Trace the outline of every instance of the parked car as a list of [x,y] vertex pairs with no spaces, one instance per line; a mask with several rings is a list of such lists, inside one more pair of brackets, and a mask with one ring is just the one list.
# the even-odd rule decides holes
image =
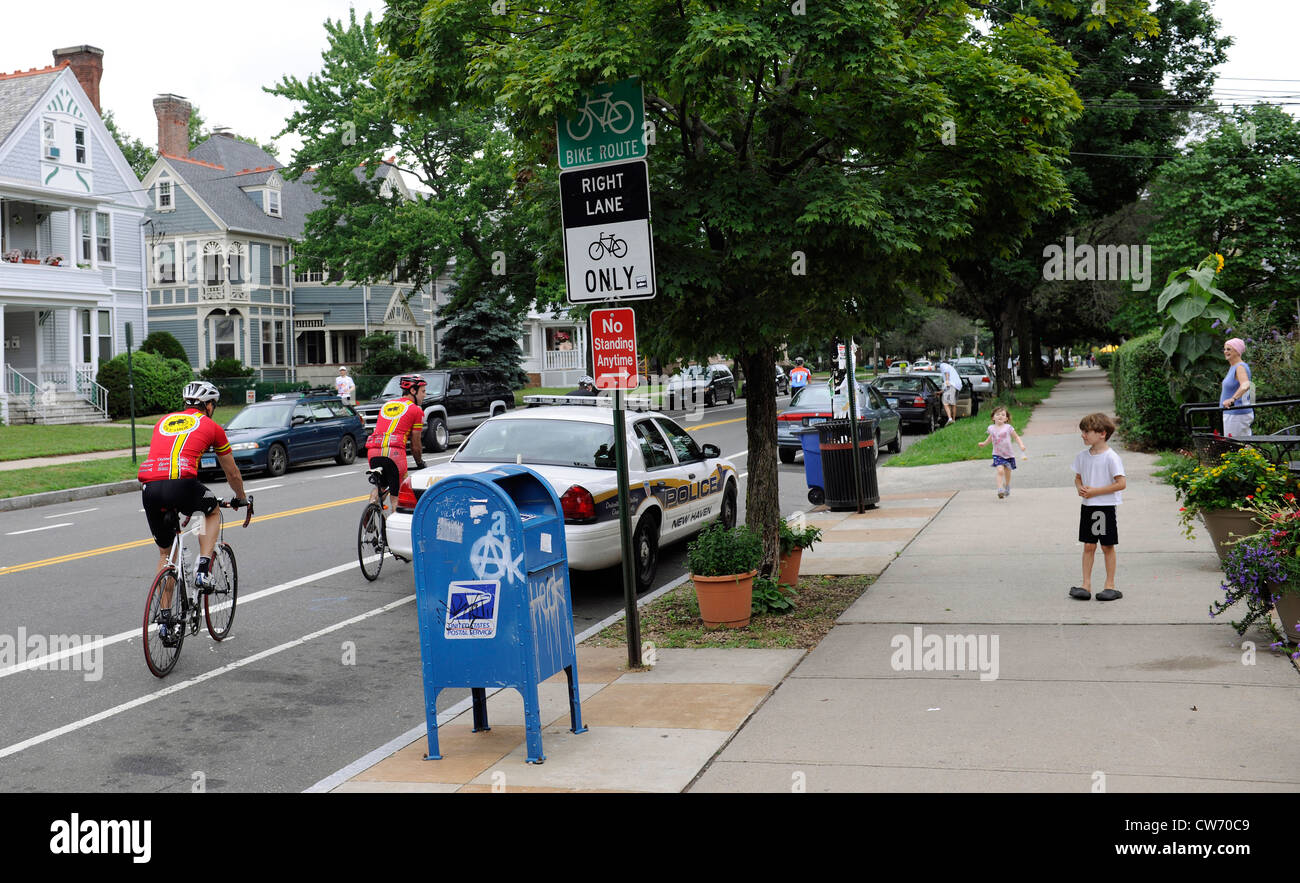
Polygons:
[[898,412],[903,423],[921,426],[926,433],[932,432],[946,420],[946,414],[941,403],[941,389],[931,377],[911,374],[897,375],[890,374],[879,378],[872,384],[886,399],[888,405]]
[[959,373],[970,380],[974,393],[980,396],[988,397],[994,394],[995,375],[991,370],[989,365],[982,360],[974,359],[959,359],[952,363]]
[[[833,402],[828,385],[817,383],[797,391],[789,406],[777,415],[778,455],[782,463],[793,463],[797,454],[802,450],[799,432],[840,415],[847,415],[847,395],[836,394]],[[901,451],[901,430],[900,413],[889,406],[883,397],[866,383],[858,381],[859,416],[878,420],[875,440],[878,451],[885,450],[896,453]]]
[[[448,476],[482,471],[495,465],[521,463],[539,473],[559,497],[564,517],[569,568],[589,572],[621,563],[612,408],[598,406],[593,398],[592,406],[566,405],[522,409],[488,419],[465,440],[450,461],[408,474],[401,487],[396,510],[387,520],[388,544],[401,556],[412,556],[411,523],[417,499],[428,487]],[[661,545],[685,539],[717,520],[732,528],[737,521],[738,475],[734,465],[712,443],[701,446],[671,419],[657,412],[628,412],[626,419],[628,468],[636,580],[640,590],[652,586]]]
[[[781,366],[777,365],[775,368],[775,383],[777,395],[788,395],[790,392],[790,385],[789,377]],[[747,379],[742,381],[740,393],[741,397],[747,397]]]
[[[969,377],[962,376],[962,387],[957,396],[958,411],[966,410],[961,406],[964,400],[969,407],[969,416],[975,416],[978,412],[978,406],[979,402],[978,395],[974,393],[973,386]],[[910,373],[915,376],[923,376],[932,379],[941,392],[944,386],[944,379],[942,374],[937,368],[930,371],[922,371],[914,370]],[[940,426],[947,423],[947,411],[943,410]]]
[[[481,368],[453,368],[419,372],[427,382],[423,406],[425,414],[421,448],[425,451],[440,452],[447,450],[452,434],[467,434],[488,418],[515,408],[514,393],[505,377],[498,372]],[[376,398],[356,407],[368,431],[373,431],[379,410],[385,402],[401,396],[399,381],[403,375],[394,375]]]
[[933,362],[927,359],[921,359],[912,362],[910,367],[913,372],[918,371],[930,371],[935,370],[936,367]]
[[[288,394],[245,406],[224,426],[240,473],[265,470],[271,477],[282,475],[289,466],[308,461],[330,458],[343,465],[351,464],[362,449],[368,433],[354,409],[337,396]],[[214,453],[200,457],[199,473],[215,473],[221,471]]]
[[665,388],[668,409],[684,407],[689,403],[702,402],[704,406],[710,407],[722,400],[733,404],[737,395],[734,377],[725,364],[689,365],[680,373],[670,378]]
[[910,368],[910,363],[904,360],[900,360],[891,364],[888,369],[888,373],[893,374],[907,374]]

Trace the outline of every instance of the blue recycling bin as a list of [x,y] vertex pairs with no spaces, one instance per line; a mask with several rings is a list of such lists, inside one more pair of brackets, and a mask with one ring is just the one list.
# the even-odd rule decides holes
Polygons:
[[815,426],[798,432],[802,449],[806,481],[808,488],[808,500],[814,505],[820,505],[825,499],[819,432]]
[[437,697],[445,687],[471,688],[474,732],[488,730],[486,687],[518,689],[524,701],[528,763],[543,763],[538,684],[562,670],[567,673],[572,732],[582,733],[571,600],[562,505],[547,482],[526,466],[502,465],[480,473],[444,478],[425,491],[418,502],[411,522],[428,739],[427,760],[440,759],[437,734]]

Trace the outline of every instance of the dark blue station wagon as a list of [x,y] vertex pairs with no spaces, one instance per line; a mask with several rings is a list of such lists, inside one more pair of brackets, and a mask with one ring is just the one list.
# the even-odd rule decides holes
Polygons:
[[[279,398],[249,405],[236,414],[225,427],[235,461],[241,473],[264,470],[270,476],[281,476],[289,466],[308,461],[330,458],[343,465],[351,464],[363,447],[368,434],[356,412],[336,396],[307,395]],[[200,472],[220,471],[215,454],[208,453],[200,461]]]

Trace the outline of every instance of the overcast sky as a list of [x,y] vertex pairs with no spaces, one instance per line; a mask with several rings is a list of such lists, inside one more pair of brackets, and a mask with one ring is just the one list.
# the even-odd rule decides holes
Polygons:
[[[384,0],[226,0],[217,4],[182,1],[141,6],[108,0],[65,0],[52,6],[8,0],[0,33],[0,72],[50,65],[53,48],[89,44],[105,50],[101,105],[112,110],[123,130],[153,146],[158,135],[151,99],[165,91],[184,96],[199,108],[209,126],[224,126],[264,142],[276,136],[291,108],[287,101],[261,92],[287,74],[303,78],[318,70],[326,41],[323,20],[343,18],[353,6],[361,19],[367,11],[381,18]],[[1227,63],[1220,68],[1219,98],[1300,94],[1300,66],[1295,63],[1295,35],[1300,29],[1300,4],[1293,0],[1216,0],[1215,9],[1225,33],[1236,38]],[[277,139],[280,161],[289,162],[299,142],[293,136]],[[1293,82],[1261,82],[1266,78],[1290,78]],[[1286,108],[1295,114],[1300,104]]]

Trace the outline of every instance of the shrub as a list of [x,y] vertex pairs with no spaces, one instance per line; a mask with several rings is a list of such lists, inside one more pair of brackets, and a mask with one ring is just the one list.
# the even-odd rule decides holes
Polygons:
[[1178,420],[1178,409],[1172,393],[1172,372],[1158,344],[1160,334],[1154,331],[1126,343],[1116,352],[1112,377],[1119,427],[1126,445],[1136,450],[1177,446],[1182,438],[1182,430]]
[[254,376],[254,369],[245,366],[241,360],[234,358],[218,358],[209,363],[210,364],[198,373],[202,379],[212,381],[220,379],[227,380]]
[[365,355],[364,361],[359,373],[365,375],[382,375],[389,377],[395,374],[409,373],[429,369],[428,358],[410,345],[396,346],[394,335],[382,331],[360,339],[359,343]]
[[1112,367],[1114,352],[1098,352],[1096,356],[1098,366],[1103,369],[1108,370]]
[[720,522],[714,522],[700,534],[687,548],[689,570],[695,576],[724,576],[749,573],[757,568],[763,557],[762,539],[745,524],[728,531]]
[[[194,378],[188,362],[164,358],[155,354],[141,351],[132,354],[132,367],[135,391],[135,411],[137,415],[157,414],[179,409],[183,404],[182,395],[185,384]],[[130,416],[130,391],[128,387],[127,354],[123,353],[102,364],[95,380],[108,391],[108,407],[110,416],[115,419]]]
[[139,351],[146,352],[188,363],[189,357],[180,341],[167,331],[154,331],[147,335],[139,347]]

